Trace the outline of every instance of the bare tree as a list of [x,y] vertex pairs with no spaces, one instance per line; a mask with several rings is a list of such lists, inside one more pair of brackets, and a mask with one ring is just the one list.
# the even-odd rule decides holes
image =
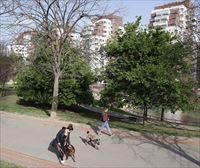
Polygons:
[[15,4],[15,0],[0,0],[0,16],[3,15],[4,15],[13,11],[17,9],[18,6],[16,2]]
[[3,96],[5,91],[5,85],[8,79],[10,72],[10,68],[9,68],[11,64],[11,60],[10,60],[8,56],[7,58],[7,53],[6,46],[4,44],[0,44],[0,90],[1,96]]
[[187,16],[188,18],[186,36],[186,40],[192,44],[193,46],[193,52],[191,55],[190,60],[194,67],[192,72],[194,76],[194,80],[196,84],[195,88],[200,88],[200,1],[198,0],[194,0],[189,7],[189,12]]
[[[51,111],[51,116],[55,115],[58,107],[59,84],[59,80],[62,75],[65,66],[67,66],[67,61],[68,57],[65,56],[71,51],[65,51],[64,48],[65,43],[69,41],[70,37],[70,33],[76,28],[79,28],[85,19],[90,19],[105,13],[105,9],[100,6],[101,1],[95,0],[34,0],[30,1],[24,0],[16,0],[19,7],[15,10],[9,13],[9,15],[12,19],[12,22],[15,27],[15,29],[20,28],[20,30],[29,30],[31,29],[37,32],[39,37],[41,37],[46,43],[48,47],[52,54],[49,60],[49,67],[53,70],[54,76],[53,97]],[[36,42],[39,45],[40,40],[38,38]]]
[[24,67],[22,65],[22,61],[21,57],[16,55],[13,53],[8,51],[7,47],[4,43],[0,43],[0,94],[1,96],[5,96],[6,94],[6,82],[7,82],[11,79],[13,79],[13,75],[14,77],[17,71],[20,67]]
[[197,62],[196,60],[197,64],[196,68],[197,78],[197,87],[200,88],[200,2],[199,0],[195,0],[194,4],[195,2],[196,11],[195,9],[196,13],[196,21],[197,27],[196,25],[195,41],[195,47],[197,55]]

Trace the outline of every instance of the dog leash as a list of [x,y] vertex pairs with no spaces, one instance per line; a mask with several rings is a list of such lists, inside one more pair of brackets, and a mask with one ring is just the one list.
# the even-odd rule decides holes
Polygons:
[[56,144],[57,146],[58,151],[60,151],[61,155],[64,156],[64,152],[59,144]]

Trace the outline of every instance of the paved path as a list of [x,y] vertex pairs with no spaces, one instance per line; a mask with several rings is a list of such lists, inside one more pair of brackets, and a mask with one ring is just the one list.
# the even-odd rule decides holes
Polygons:
[[37,158],[27,155],[17,152],[8,149],[2,148],[0,150],[0,155],[2,160],[10,162],[10,161],[17,164],[18,165],[22,165],[28,167],[46,168],[69,168],[69,166],[63,165],[61,165],[57,163],[45,160],[38,158]]
[[[93,131],[93,127],[88,125],[78,124],[74,124],[75,129],[72,133],[71,140],[76,149],[76,162],[73,162],[70,157],[65,164],[71,167],[142,167],[151,167],[176,168],[200,167],[200,138],[195,138],[189,139],[187,138],[159,136],[154,134],[141,134],[136,132],[113,130],[115,135],[111,137],[106,135],[101,135],[101,141],[100,150],[96,150],[90,146],[84,144],[81,138],[85,138],[87,129]],[[40,167],[39,162],[47,167],[54,167],[59,166],[58,160],[55,154],[48,150],[49,144],[55,136],[57,132],[62,126],[68,123],[50,119],[43,119],[1,112],[0,113],[0,120],[1,118],[0,127],[1,135],[0,139],[1,155],[1,159],[8,158],[10,157],[11,161],[20,163],[29,167]],[[23,163],[14,158],[17,157],[22,157],[28,164]],[[28,161],[32,160],[32,163],[28,162]]]

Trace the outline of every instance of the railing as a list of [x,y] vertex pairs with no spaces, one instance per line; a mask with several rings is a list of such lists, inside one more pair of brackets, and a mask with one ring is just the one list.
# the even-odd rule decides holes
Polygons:
[[[132,112],[129,116],[129,114],[119,114],[111,111],[109,115],[111,116],[109,117],[113,117],[123,121],[129,121],[138,122],[142,122],[143,120],[143,113],[141,113],[133,111]],[[200,120],[199,122],[189,122],[172,119],[164,119],[163,122],[166,122],[174,124],[190,126],[198,126],[199,128],[200,124]],[[88,106],[81,106],[83,107],[100,114],[102,113],[100,109],[94,107]],[[156,121],[160,121],[160,117],[155,116],[151,115],[147,115],[147,119],[150,120]]]
[[[168,119],[164,118],[163,121],[165,122],[172,123],[180,125],[196,126],[199,126],[200,128],[200,121],[184,121],[172,119]],[[160,117],[151,115],[147,115],[147,119],[152,120],[160,121]],[[143,119],[143,114],[141,113],[135,112],[130,113],[136,116],[141,118],[142,117]]]

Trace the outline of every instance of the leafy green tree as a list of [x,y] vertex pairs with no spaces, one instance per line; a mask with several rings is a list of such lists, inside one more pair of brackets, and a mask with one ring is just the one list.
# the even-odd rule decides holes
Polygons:
[[[14,1],[17,6],[16,11],[15,8],[10,12],[8,12],[5,16],[12,19],[12,21],[7,20],[6,25],[6,30],[9,24],[10,28],[8,30],[13,29],[13,32],[18,31],[30,30],[35,31],[41,35],[39,36],[45,37],[48,47],[52,54],[49,59],[51,59],[49,63],[54,74],[53,93],[51,109],[51,116],[56,115],[57,108],[59,101],[59,85],[61,76],[64,72],[65,62],[62,61],[65,59],[65,54],[62,53],[67,50],[64,49],[64,45],[71,37],[72,33],[76,32],[80,32],[80,27],[82,23],[86,21],[95,19],[100,16],[105,15],[106,7],[107,7],[106,3],[102,3],[96,0],[33,0],[29,1],[21,0],[6,0],[9,1]],[[40,41],[35,41],[36,45],[40,45]],[[10,4],[9,2],[5,4]]]
[[[107,106],[111,105],[112,106],[123,107],[124,105],[137,106],[142,106],[144,110],[143,116],[146,121],[147,117],[148,108],[161,106],[164,108],[174,110],[186,106],[191,103],[192,90],[188,76],[187,76],[190,70],[190,66],[187,61],[188,54],[190,53],[190,46],[183,42],[179,41],[179,39],[164,31],[159,28],[143,30],[139,28],[141,18],[139,17],[134,24],[130,23],[126,24],[124,33],[119,33],[116,38],[107,45],[105,49],[107,56],[110,60],[110,62],[107,66],[104,74],[106,86],[105,90],[102,95],[102,103]],[[187,87],[187,92],[183,90]]]
[[[85,60],[81,58],[79,51],[73,47],[69,43],[65,43],[65,47],[68,52],[65,56],[66,60],[64,70],[60,78],[59,89],[60,87],[59,94],[59,105],[70,105],[83,103],[87,104],[92,103],[93,99],[92,94],[89,87],[93,80],[93,75],[88,65]],[[32,64],[28,68],[24,70],[18,75],[16,87],[18,96],[19,96],[28,101],[33,101],[39,103],[52,104],[53,78],[54,80],[53,72],[49,65],[50,65],[48,57],[49,59],[52,53],[44,44],[36,50],[31,60]]]

